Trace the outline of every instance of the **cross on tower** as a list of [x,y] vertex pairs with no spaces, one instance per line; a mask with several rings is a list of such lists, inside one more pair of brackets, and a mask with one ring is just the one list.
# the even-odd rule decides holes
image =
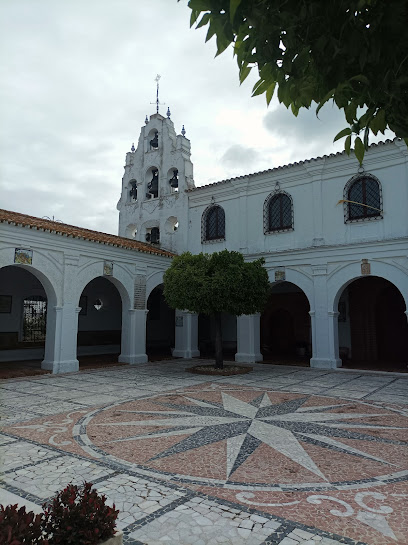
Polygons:
[[[159,113],[159,105],[165,105],[165,103],[160,103],[159,98],[159,81],[161,77],[158,73],[154,81],[156,81],[157,88],[156,97],[156,112]],[[154,104],[153,102],[150,104]]]

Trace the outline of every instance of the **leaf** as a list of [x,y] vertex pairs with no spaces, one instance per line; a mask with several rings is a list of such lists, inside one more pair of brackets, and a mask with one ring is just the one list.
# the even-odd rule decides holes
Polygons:
[[245,65],[240,68],[239,78],[240,84],[242,84],[245,80],[251,71],[252,67],[247,66],[249,65]]
[[361,165],[362,164],[365,152],[365,148],[363,142],[362,143],[360,136],[355,139],[354,145],[354,149],[355,155]]
[[196,21],[200,13],[200,11],[196,10],[192,10],[190,18],[190,27],[192,27]]
[[291,109],[294,116],[297,117],[299,112],[299,108],[293,103],[291,105]]
[[333,97],[335,90],[336,89],[331,89],[324,97],[319,103],[317,108],[316,111],[316,115],[317,117],[320,110],[328,100]]
[[333,142],[335,142],[341,138],[345,137],[343,136],[351,135],[351,129],[348,127],[344,129],[337,134],[334,139]]
[[252,94],[253,97],[261,94],[267,91],[268,88],[270,84],[269,81],[265,81],[261,79],[255,84]]
[[212,24],[211,19],[209,25],[209,26],[206,37],[205,42],[208,42],[216,32],[215,26]]
[[230,0],[230,20],[232,24],[236,11],[239,6],[241,2],[241,0]]
[[268,88],[266,91],[266,98],[268,107],[272,99],[276,85],[276,82],[273,82]]
[[370,123],[370,127],[373,133],[376,134],[380,131],[380,132],[384,134],[386,128],[387,122],[386,124],[385,110],[381,109],[380,109]]
[[350,125],[353,123],[356,118],[356,114],[358,103],[354,100],[347,105],[344,109],[346,120]]
[[230,40],[223,34],[217,33],[217,51],[215,57],[216,57],[226,50],[229,45],[231,44],[231,40]]
[[351,149],[351,134],[346,138],[345,142],[344,147],[347,155],[350,155]]
[[196,29],[201,28],[201,27],[206,25],[210,21],[211,15],[210,13],[205,13],[198,24],[197,23]]
[[370,130],[369,126],[370,125],[366,126],[364,133],[364,146],[365,150],[367,150],[369,145],[369,130]]

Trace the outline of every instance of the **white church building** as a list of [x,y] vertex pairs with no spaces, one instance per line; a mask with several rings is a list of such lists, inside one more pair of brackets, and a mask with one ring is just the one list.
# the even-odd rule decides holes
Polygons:
[[55,373],[78,371],[78,357],[89,354],[119,354],[119,361],[134,365],[147,360],[149,350],[159,350],[183,359],[212,353],[213,325],[210,318],[185,311],[168,309],[162,294],[163,275],[173,256],[184,251],[209,253],[226,249],[242,252],[248,261],[264,257],[272,289],[262,314],[223,317],[224,349],[239,362],[284,362],[302,358],[316,368],[337,368],[344,362],[374,367],[380,362],[384,368],[407,370],[408,356],[408,149],[399,139],[370,146],[361,168],[354,157],[341,152],[197,187],[194,182],[190,143],[184,133],[177,135],[172,120],[157,113],[144,122],[137,145],[127,154],[119,204],[119,237],[4,210],[0,210],[0,361],[42,359],[42,367]]

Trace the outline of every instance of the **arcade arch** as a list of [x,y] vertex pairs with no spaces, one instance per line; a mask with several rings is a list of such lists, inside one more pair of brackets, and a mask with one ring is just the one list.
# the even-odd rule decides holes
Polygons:
[[310,304],[306,295],[302,289],[292,282],[284,281],[272,285],[269,298],[261,317],[260,327],[261,349],[265,361],[290,360],[301,357],[308,357],[312,354],[311,337]]
[[0,361],[8,361],[45,359],[50,358],[53,351],[55,336],[55,319],[57,300],[56,292],[50,281],[42,272],[31,266],[27,266],[14,264],[2,267],[0,271],[0,294],[2,298],[2,303],[0,315]]
[[339,355],[346,366],[398,371],[405,371],[407,365],[408,343],[408,327],[405,302],[402,294],[394,284],[385,278],[377,276],[368,276],[353,279],[340,289],[336,297],[338,317],[338,333]]
[[123,303],[120,291],[113,281],[109,280],[105,277],[99,276],[89,281],[82,291],[79,301],[77,344],[77,352],[78,356],[89,355],[112,354],[119,354],[121,345],[122,331],[122,307],[126,307]]

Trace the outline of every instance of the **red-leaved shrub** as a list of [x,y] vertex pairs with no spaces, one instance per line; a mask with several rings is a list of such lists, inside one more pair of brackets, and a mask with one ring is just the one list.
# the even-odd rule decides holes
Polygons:
[[26,512],[25,506],[18,508],[18,504],[4,506],[0,504],[0,543],[3,545],[49,545],[49,541],[45,537],[43,526],[44,518],[43,514],[35,514],[32,512]]
[[115,532],[115,524],[119,511],[112,507],[106,506],[106,496],[98,494],[97,490],[92,490],[92,483],[85,483],[81,486],[70,484],[55,496],[51,504],[44,504],[45,520],[45,529],[48,535],[49,545],[95,545],[113,536]]

